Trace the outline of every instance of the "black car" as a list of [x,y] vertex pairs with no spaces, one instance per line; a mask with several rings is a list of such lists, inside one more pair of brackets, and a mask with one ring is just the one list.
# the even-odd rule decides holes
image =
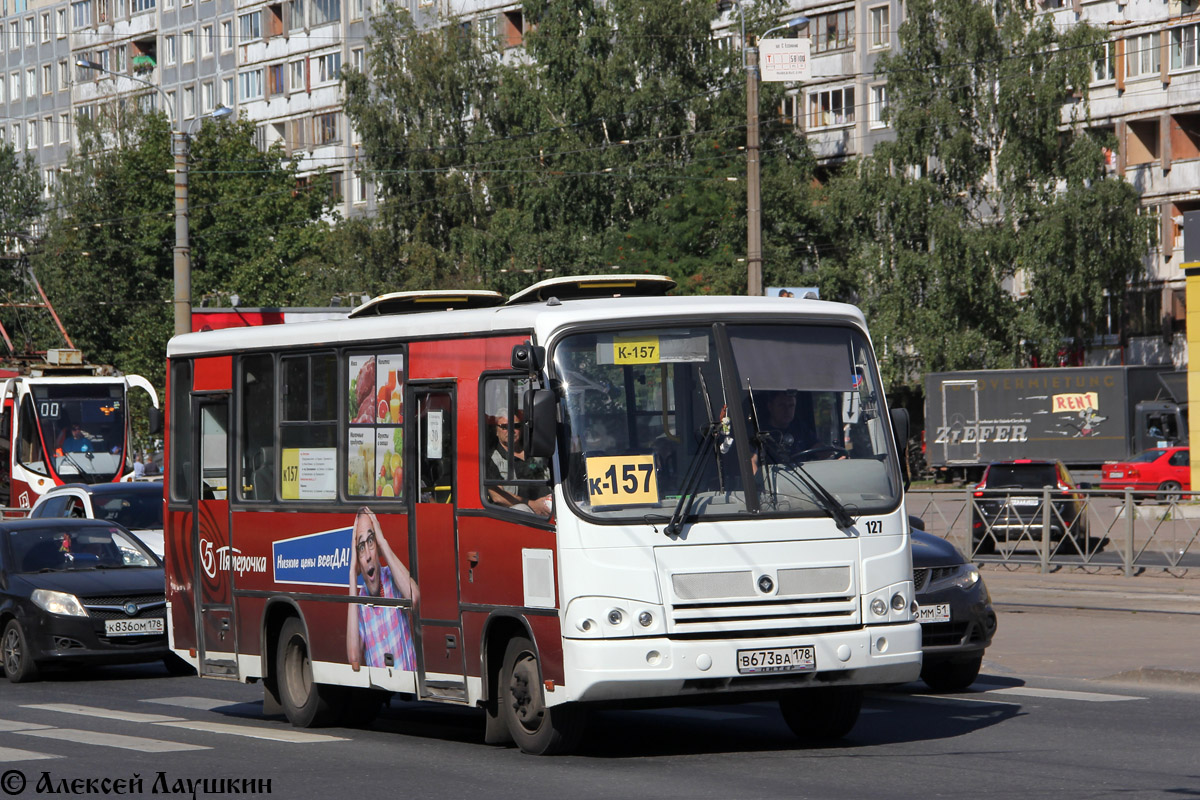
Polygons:
[[36,679],[41,667],[56,664],[122,663],[166,659],[169,655],[165,617],[164,572],[161,561],[123,526],[102,520],[47,518],[0,522],[0,650],[4,672],[12,683]]
[[1063,544],[1072,540],[1081,551],[1087,548],[1086,500],[1079,489],[1089,488],[1087,484],[1077,485],[1065,465],[1060,461],[1023,459],[989,464],[973,493],[973,506],[971,514],[973,553],[993,553],[998,544],[1023,541],[1030,545],[1041,542],[1047,519],[1044,489],[1049,488],[1049,536],[1056,550],[1072,548]]
[[997,628],[997,618],[991,604],[990,596],[978,569],[966,560],[956,548],[944,539],[924,531],[918,518],[912,518],[912,552],[916,601],[922,630],[923,662],[920,678],[936,691],[962,691],[971,685],[978,675],[985,650],[990,644]]
[[130,482],[126,481],[96,484],[71,483],[51,488],[36,501],[29,514],[29,518],[58,517],[100,519],[118,523],[131,531],[161,559],[163,555],[163,485],[161,480]]

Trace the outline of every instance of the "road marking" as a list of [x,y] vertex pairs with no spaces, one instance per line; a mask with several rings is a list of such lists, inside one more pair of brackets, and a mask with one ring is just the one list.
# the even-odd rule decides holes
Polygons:
[[63,704],[35,704],[21,706],[25,708],[50,711],[131,722],[144,723],[155,723],[179,720],[183,718],[152,714],[148,714],[99,708],[74,704],[61,703]]
[[51,727],[47,725],[0,719],[0,732],[10,732],[24,730],[30,730],[43,729]]
[[191,696],[171,697],[144,699],[140,702],[158,704],[198,710],[211,711],[219,708],[246,705],[251,705],[240,701],[233,701]]
[[226,723],[188,720],[156,723],[160,726],[270,740],[293,743],[310,743],[340,741],[348,741],[344,738],[320,734],[315,734],[286,729],[276,729]]
[[157,739],[122,735],[99,731],[92,731],[64,728],[52,728],[45,730],[33,730],[15,731],[19,734],[56,740],[152,753],[173,752],[212,749],[206,746],[187,744]]
[[983,689],[983,694],[990,695],[1007,695],[1040,698],[1073,700],[1087,702],[1114,702],[1146,699],[1144,697],[1115,694],[1110,694],[1064,690],[1044,689],[1029,687],[994,687],[984,684],[976,684],[976,688]]
[[39,752],[27,751],[14,748],[8,748],[0,747],[0,763],[7,763],[23,761],[53,759],[60,758],[61,756]]

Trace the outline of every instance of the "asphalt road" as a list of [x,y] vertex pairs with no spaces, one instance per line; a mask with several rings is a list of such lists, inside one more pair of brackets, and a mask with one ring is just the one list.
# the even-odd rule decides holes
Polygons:
[[[86,795],[117,794],[114,781],[140,779],[143,796],[228,796],[231,779],[253,796],[320,799],[370,795],[405,798],[717,798],[999,797],[1122,798],[1199,796],[1196,743],[1200,741],[1200,692],[1113,682],[1103,645],[1076,646],[1046,669],[1038,652],[1057,646],[1029,632],[1098,625],[1096,618],[1033,605],[1001,617],[1001,631],[1010,634],[990,649],[984,674],[970,693],[933,697],[918,683],[869,695],[858,725],[843,745],[814,749],[797,746],[772,703],[646,711],[598,712],[579,755],[542,759],[481,744],[482,719],[476,710],[394,702],[369,729],[296,730],[279,718],[262,718],[259,688],[230,682],[170,677],[157,665],[103,669],[23,685],[0,685],[0,796],[50,796]],[[1164,620],[1162,631],[1198,624],[1193,616],[1177,615]],[[1125,649],[1119,626],[1107,649]]]

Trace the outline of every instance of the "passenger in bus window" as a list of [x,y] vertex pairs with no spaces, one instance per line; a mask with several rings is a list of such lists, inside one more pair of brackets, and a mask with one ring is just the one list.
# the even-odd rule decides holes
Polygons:
[[519,419],[510,419],[508,410],[502,409],[491,418],[489,438],[490,449],[485,468],[485,477],[490,481],[509,479],[543,481],[535,485],[489,485],[487,491],[489,499],[494,504],[536,514],[542,517],[549,517],[552,511],[552,496],[548,480],[548,470],[544,458],[526,458],[522,441],[522,431]]
[[[379,606],[351,603],[348,610],[347,637],[347,659],[356,672],[362,664],[377,667],[390,666],[404,670],[415,670],[415,653],[410,625],[405,609],[397,606]],[[353,528],[354,557],[350,559],[349,593],[351,597],[406,598],[416,603],[419,591],[409,572],[393,551],[382,533],[377,516],[367,506],[358,510]],[[392,656],[392,664],[387,663],[387,655]]]

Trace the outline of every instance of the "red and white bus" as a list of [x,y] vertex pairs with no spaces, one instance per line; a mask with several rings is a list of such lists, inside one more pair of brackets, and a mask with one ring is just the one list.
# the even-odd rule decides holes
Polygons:
[[864,686],[916,679],[921,657],[898,442],[907,436],[904,412],[889,414],[862,314],[851,306],[799,299],[666,296],[669,278],[609,276],[546,281],[506,300],[491,292],[396,294],[359,307],[348,320],[189,334],[168,345],[166,560],[171,647],[206,676],[264,683],[266,704],[300,726],[367,720],[389,695],[485,708],[487,742],[513,742],[529,753],[559,752],[576,745],[590,707],[628,703],[684,704],[706,695],[777,699],[790,729],[805,740],[840,738],[856,723]]
[[151,431],[158,431],[158,393],[145,378],[135,375],[112,375],[110,370],[83,364],[78,351],[50,351],[51,363],[15,370],[0,370],[0,397],[4,403],[0,415],[0,447],[6,451],[0,458],[0,506],[27,509],[51,487],[67,483],[103,484],[132,476],[135,457],[131,446],[128,397],[131,387],[147,392],[151,405]]

